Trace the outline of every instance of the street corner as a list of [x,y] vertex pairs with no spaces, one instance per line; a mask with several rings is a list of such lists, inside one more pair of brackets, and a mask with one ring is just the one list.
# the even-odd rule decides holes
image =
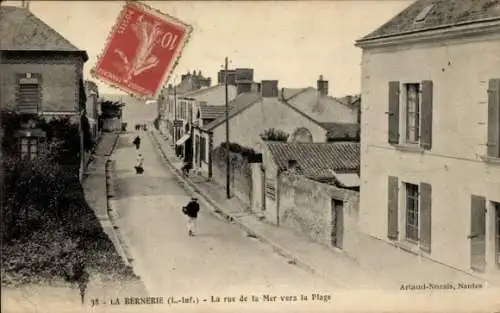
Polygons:
[[163,13],[140,2],[127,1],[110,32],[103,48],[103,52],[99,55],[95,66],[91,71],[92,76],[114,88],[121,90],[136,98],[143,100],[155,97],[178,63],[184,48],[189,40],[192,30],[191,26],[170,15]]

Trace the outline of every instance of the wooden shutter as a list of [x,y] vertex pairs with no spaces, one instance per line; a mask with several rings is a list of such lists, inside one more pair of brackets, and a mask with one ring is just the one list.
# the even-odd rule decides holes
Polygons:
[[38,81],[37,79],[21,79],[18,86],[18,98],[17,109],[19,113],[26,114],[38,114],[38,108],[40,100],[40,93]]
[[431,243],[432,235],[431,237],[432,229],[432,209],[431,211],[432,203],[432,186],[427,183],[421,183],[419,189],[420,187],[420,237],[419,235],[420,248],[427,253],[431,253]]
[[487,155],[491,157],[500,157],[500,79],[489,79],[488,98],[488,122],[487,131],[488,135],[487,150]]
[[399,190],[398,179],[397,177],[389,176],[388,179],[388,238],[391,240],[398,240],[398,210],[399,210],[398,206]]
[[486,247],[485,243],[486,225],[486,201],[485,197],[475,195],[471,195],[471,223],[470,230],[471,232],[469,237],[470,241],[471,264],[471,268],[476,270],[483,271],[485,268],[485,261]]
[[399,81],[390,81],[389,84],[389,94],[388,98],[389,102],[388,106],[388,142],[391,144],[399,144],[399,118],[400,112],[399,114],[400,96],[399,98],[400,92],[400,85]]
[[425,149],[431,149],[432,145],[432,135],[433,113],[433,82],[428,80],[422,82],[421,113],[420,115],[421,125],[420,146]]

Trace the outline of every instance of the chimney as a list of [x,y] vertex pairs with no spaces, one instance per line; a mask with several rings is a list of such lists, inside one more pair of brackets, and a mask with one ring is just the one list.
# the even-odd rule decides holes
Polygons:
[[246,80],[239,80],[237,83],[237,93],[238,95],[245,92],[251,92],[252,90],[252,81]]
[[327,96],[328,94],[328,81],[323,79],[323,75],[320,75],[318,80],[317,83],[317,89],[320,95],[323,96]]
[[[227,74],[228,85],[236,85],[236,71],[234,70],[229,70],[228,69]],[[220,70],[218,73],[218,84],[221,85],[225,83],[224,81],[225,75],[225,70]]]
[[254,77],[254,70],[250,68],[237,68],[235,71],[237,81],[238,80],[246,80],[253,81]]
[[346,101],[348,105],[351,105],[353,101],[353,99],[352,95],[348,95],[347,97],[346,95]]
[[261,85],[261,96],[264,97],[278,97],[279,92],[278,89],[278,80],[262,80]]

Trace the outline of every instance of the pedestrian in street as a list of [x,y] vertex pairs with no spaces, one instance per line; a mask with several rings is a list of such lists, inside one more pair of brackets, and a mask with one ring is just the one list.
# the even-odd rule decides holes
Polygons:
[[191,162],[185,161],[181,169],[184,177],[189,177],[189,173],[192,168],[192,164],[190,163]]
[[139,150],[141,142],[141,140],[139,136],[136,136],[133,142],[133,143],[136,147],[136,150]]
[[137,174],[143,174],[144,171],[143,166],[144,158],[141,153],[139,153],[137,158],[136,167],[135,165],[136,173]]
[[196,229],[196,222],[198,213],[200,209],[199,202],[198,204],[197,198],[193,197],[189,203],[184,207],[183,208],[183,212],[187,217],[187,223],[188,235],[193,237]]

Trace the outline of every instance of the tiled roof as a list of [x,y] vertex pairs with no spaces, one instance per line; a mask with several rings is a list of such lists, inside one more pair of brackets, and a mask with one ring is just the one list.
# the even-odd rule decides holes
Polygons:
[[360,165],[360,148],[359,143],[346,142],[330,143],[307,143],[285,142],[266,142],[267,146],[273,157],[279,169],[284,170],[287,168],[289,159],[296,161],[299,168],[299,172],[307,177],[315,179],[322,178],[334,178],[334,172],[344,173],[347,172],[355,172],[359,171]]
[[[260,93],[246,92],[239,95],[235,98],[229,104],[230,108],[229,115],[229,119],[240,113],[261,99]],[[225,115],[221,115],[213,121],[203,127],[204,130],[212,130],[219,125],[226,121]]]
[[328,140],[345,139],[355,140],[359,140],[360,134],[359,135],[360,128],[360,124],[350,123],[321,123],[323,127],[327,130],[326,136]]
[[221,106],[215,105],[217,106],[211,105],[203,105],[201,106],[200,107],[200,118],[203,119],[215,119],[218,117],[222,116],[225,112],[225,106]]
[[[419,32],[439,28],[450,27],[460,23],[479,23],[494,19],[500,19],[500,1],[496,0],[417,0],[382,26],[359,40],[359,42],[398,35],[410,32]],[[426,17],[421,21],[415,21],[417,17],[422,17]]]
[[0,6],[0,50],[13,50],[17,51],[22,50],[60,51],[81,51],[55,30],[46,24],[27,9],[23,8],[8,6]]

